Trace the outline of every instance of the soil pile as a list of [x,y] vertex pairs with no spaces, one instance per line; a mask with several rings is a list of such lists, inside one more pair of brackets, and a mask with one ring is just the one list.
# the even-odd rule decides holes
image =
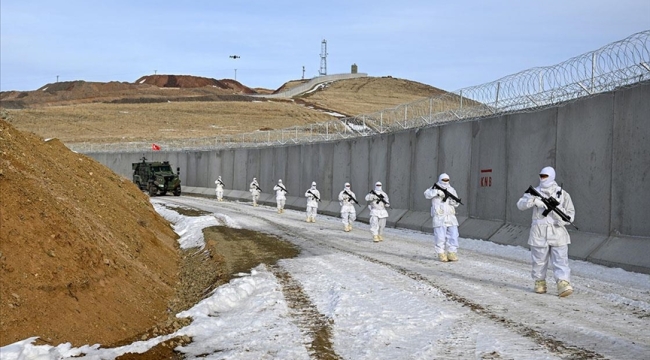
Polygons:
[[186,75],[148,75],[140,78],[133,83],[113,81],[105,83],[101,82],[88,82],[81,80],[49,83],[34,91],[8,91],[0,93],[0,107],[7,109],[20,109],[56,105],[71,105],[104,102],[146,102],[187,101],[217,101],[232,100],[227,96],[244,96],[258,93],[259,92],[231,79],[225,79],[219,80],[208,78]]
[[38,336],[47,343],[72,342],[75,346],[98,343],[109,344],[142,333],[167,317],[169,303],[178,281],[180,256],[176,241],[177,236],[168,223],[156,213],[148,199],[136,186],[87,156],[71,152],[58,140],[44,140],[33,135],[17,131],[6,122],[0,121],[0,347],[33,336]]
[[207,87],[207,86],[233,90],[237,93],[250,94],[256,94],[256,91],[243,85],[235,80],[229,79],[215,80],[217,79],[186,75],[147,75],[149,76],[144,76],[135,81],[136,84],[149,84],[164,88],[168,87],[175,88],[196,88]]

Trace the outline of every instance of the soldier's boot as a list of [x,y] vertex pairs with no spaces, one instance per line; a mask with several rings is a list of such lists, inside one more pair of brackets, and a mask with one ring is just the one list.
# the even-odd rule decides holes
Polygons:
[[458,261],[458,258],[457,253],[453,252],[448,252],[447,255],[448,261]]
[[534,288],[534,292],[539,294],[543,294],[547,292],[547,288],[546,281],[544,280],[536,280],[535,283]]
[[311,222],[313,223],[317,222],[315,220],[315,217],[311,217]]
[[351,229],[352,228],[348,225],[345,225],[344,231],[347,232],[349,232]]
[[373,237],[373,241],[375,242],[379,242],[380,240],[378,235],[374,235]]
[[310,222],[310,217],[307,217],[305,221],[308,222]]
[[277,210],[278,213],[282,213],[282,210],[280,209]]
[[565,280],[561,280],[557,283],[558,295],[560,297],[565,297],[570,295],[573,293],[573,289],[569,282]]
[[284,213],[285,212],[283,207],[281,210],[281,213]]
[[444,253],[439,253],[438,255],[439,261],[444,262],[448,262],[448,259],[446,253],[442,252]]
[[378,235],[379,241],[383,241],[383,236],[382,235]]

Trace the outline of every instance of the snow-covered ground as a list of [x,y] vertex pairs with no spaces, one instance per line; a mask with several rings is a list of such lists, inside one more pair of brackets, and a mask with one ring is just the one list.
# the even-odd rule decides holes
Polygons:
[[[120,348],[104,349],[95,344],[72,349],[69,343],[56,346],[32,346],[33,338],[0,348],[1,359],[59,359],[77,356],[81,359],[112,359],[126,352],[142,352],[169,338],[186,335],[194,339],[188,346],[177,348],[189,359],[301,359],[322,358],[325,350],[332,358],[353,359],[552,359],[577,358],[650,359],[650,276],[578,261],[570,261],[574,294],[558,299],[553,285],[545,295],[533,294],[528,251],[523,248],[499,245],[482,240],[460,239],[459,262],[443,263],[436,260],[430,234],[399,229],[387,229],[384,242],[373,244],[368,224],[358,223],[351,233],[343,232],[339,219],[319,216],[315,224],[305,223],[303,212],[289,210],[280,215],[271,207],[252,207],[250,203],[218,202],[211,199],[184,197],[160,197],[152,200],[158,211],[176,225],[183,247],[201,247],[203,239],[199,228],[216,225],[257,230],[279,236],[299,246],[303,252],[296,258],[283,260],[273,267],[262,265],[218,288],[207,298],[178,316],[194,318],[192,323],[174,334],[134,343]],[[176,206],[199,208],[214,214],[195,218],[186,217],[168,209]]]

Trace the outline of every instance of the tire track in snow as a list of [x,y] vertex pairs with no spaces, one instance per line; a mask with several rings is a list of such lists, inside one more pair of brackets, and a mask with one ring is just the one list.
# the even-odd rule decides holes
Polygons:
[[332,336],[332,320],[328,318],[317,309],[303,290],[302,285],[292,277],[290,273],[279,266],[276,265],[269,268],[277,279],[282,288],[284,296],[291,310],[290,312],[296,324],[311,341],[308,345],[308,352],[312,358],[320,360],[336,360],[341,359],[333,349],[331,340]]

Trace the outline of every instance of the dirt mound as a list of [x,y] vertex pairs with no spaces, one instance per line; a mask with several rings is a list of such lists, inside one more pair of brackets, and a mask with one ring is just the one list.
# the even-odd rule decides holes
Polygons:
[[129,181],[117,175],[91,158],[71,152],[57,139],[48,141],[16,130],[0,119],[0,300],[0,347],[35,335],[50,343],[72,342],[74,346],[98,343],[109,344],[142,332],[167,316],[167,307],[178,279],[179,254],[174,233],[168,223],[155,212],[147,197]]
[[251,94],[256,94],[256,91],[243,85],[235,80],[229,79],[215,80],[217,79],[186,75],[148,75],[140,78],[135,81],[136,84],[148,84],[163,88],[198,88],[207,86],[233,90],[238,93]]

